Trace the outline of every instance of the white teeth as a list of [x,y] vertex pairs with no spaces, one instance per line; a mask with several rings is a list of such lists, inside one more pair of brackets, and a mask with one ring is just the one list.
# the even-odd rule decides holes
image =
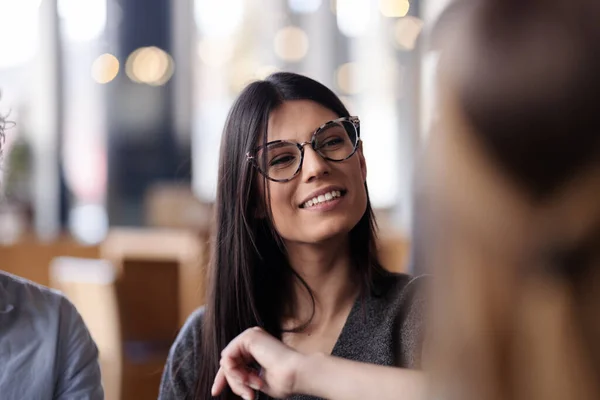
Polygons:
[[333,191],[329,192],[309,200],[304,203],[303,206],[305,208],[311,207],[327,201],[330,201],[336,198],[341,197],[341,191]]

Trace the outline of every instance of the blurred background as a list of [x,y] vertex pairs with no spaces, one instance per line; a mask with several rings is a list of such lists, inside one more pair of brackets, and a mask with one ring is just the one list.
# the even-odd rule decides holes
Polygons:
[[8,118],[2,158],[0,216],[0,269],[61,289],[77,304],[100,347],[107,382],[110,398],[155,398],[165,353],[182,322],[202,302],[204,269],[208,256],[205,242],[210,235],[211,205],[215,197],[220,135],[230,105],[246,84],[280,70],[302,73],[327,85],[343,99],[352,114],[360,116],[371,197],[381,225],[381,252],[386,267],[405,272],[411,219],[410,188],[412,164],[419,141],[425,140],[435,98],[433,88],[436,54],[427,50],[427,30],[448,0],[0,0],[0,112]]

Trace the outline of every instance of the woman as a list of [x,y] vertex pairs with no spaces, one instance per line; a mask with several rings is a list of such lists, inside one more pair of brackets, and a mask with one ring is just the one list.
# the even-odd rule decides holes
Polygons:
[[[328,89],[314,80],[291,73],[279,73],[249,85],[240,95],[229,113],[222,140],[216,206],[216,234],[206,307],[191,316],[172,348],[162,381],[160,398],[209,398],[223,349],[238,335],[250,327],[258,326],[302,354],[323,353],[374,364],[413,368],[419,364],[421,328],[420,305],[415,296],[418,283],[408,276],[386,272],[376,258],[375,223],[366,185],[366,166],[359,134],[360,120],[350,115],[339,99]],[[219,395],[223,400],[238,397],[226,390]]]
[[[600,4],[596,0],[544,1],[482,0],[458,3],[443,19],[443,49],[440,65],[440,115],[422,161],[418,183],[416,261],[434,273],[433,310],[431,365],[433,398],[455,400],[600,399],[600,229],[600,119],[597,109],[600,97]],[[398,370],[355,363],[329,357],[303,356],[255,328],[234,339],[223,353],[222,368],[215,381],[215,394],[228,384],[240,392],[251,385],[276,396],[306,393],[334,399],[397,399],[406,382]],[[242,368],[252,359],[262,366],[261,376]]]

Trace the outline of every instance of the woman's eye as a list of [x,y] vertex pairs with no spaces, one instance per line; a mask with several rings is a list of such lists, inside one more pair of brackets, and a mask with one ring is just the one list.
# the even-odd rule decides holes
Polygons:
[[330,147],[338,145],[343,143],[344,141],[343,139],[338,137],[333,137],[335,138],[330,138],[325,141],[322,145],[322,147]]
[[280,156],[275,158],[271,160],[270,165],[271,166],[278,166],[287,164],[293,162],[294,158],[295,157],[290,155],[286,155],[284,156]]

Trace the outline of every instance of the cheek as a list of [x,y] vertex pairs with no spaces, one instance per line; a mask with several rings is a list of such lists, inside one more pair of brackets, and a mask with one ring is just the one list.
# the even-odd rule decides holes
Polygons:
[[365,212],[367,207],[367,189],[364,183],[362,181],[356,184],[355,192],[356,192],[354,208],[357,214],[359,220]]
[[293,204],[293,188],[289,184],[273,184],[270,188],[270,206],[274,225],[277,231],[281,234],[286,230],[286,226],[293,224],[291,216],[295,213],[296,209]]
[[367,201],[367,190],[365,185],[365,181],[363,177],[363,172],[357,157],[351,165],[350,163],[344,172],[347,184],[354,194],[353,198],[354,202],[354,207],[357,211],[361,211],[361,215],[365,212]]

